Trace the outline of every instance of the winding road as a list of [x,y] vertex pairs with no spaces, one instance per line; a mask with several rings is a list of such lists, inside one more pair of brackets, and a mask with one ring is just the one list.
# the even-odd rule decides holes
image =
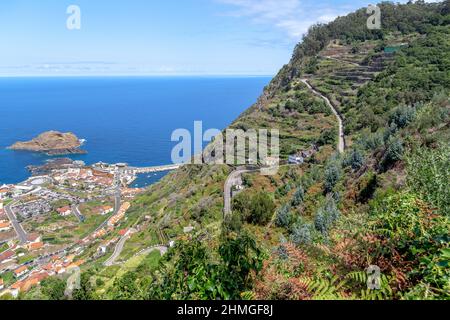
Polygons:
[[122,251],[126,241],[129,239],[130,235],[128,233],[121,238],[115,247],[114,251],[110,258],[109,258],[104,262],[104,266],[108,267],[114,265],[116,260],[120,255]]
[[317,96],[321,97],[326,103],[330,108],[338,120],[339,130],[338,149],[339,153],[343,153],[345,150],[345,137],[344,130],[343,121],[342,117],[338,111],[328,98],[319,92],[314,89],[308,81],[307,79],[301,79],[301,82],[305,84],[308,88],[311,91]]
[[[224,218],[232,213],[231,203],[232,195],[232,188],[236,183],[242,174],[246,173],[255,172],[260,170],[260,168],[256,169],[243,168],[241,167],[232,172],[228,177],[225,183],[224,188]],[[338,120],[339,130],[338,146],[337,146],[339,153],[343,153],[345,150],[345,136],[344,131],[343,118],[335,107],[328,98],[313,88],[307,79],[301,79],[301,82],[305,84],[311,92],[312,92],[317,96],[323,99],[331,110]]]

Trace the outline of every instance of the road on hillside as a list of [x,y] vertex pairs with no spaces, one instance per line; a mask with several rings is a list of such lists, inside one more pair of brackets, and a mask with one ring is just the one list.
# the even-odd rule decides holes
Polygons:
[[114,251],[111,257],[107,259],[104,263],[104,266],[108,267],[114,265],[114,264],[116,260],[120,255],[126,242],[130,236],[128,233],[121,238],[115,247]]
[[4,208],[7,215],[18,237],[21,244],[25,244],[27,241],[27,234],[18,221],[12,209],[12,203],[10,204],[5,206]]
[[317,96],[321,97],[331,109],[333,113],[336,117],[338,119],[339,129],[338,150],[341,153],[343,153],[345,149],[345,138],[344,131],[343,120],[339,112],[327,97],[323,95],[319,92],[314,89],[308,81],[307,79],[302,79],[301,81],[307,86],[310,91],[311,91]]
[[224,217],[228,216],[231,212],[231,204],[232,192],[232,188],[236,183],[238,181],[242,174],[247,173],[259,171],[261,169],[253,169],[241,168],[232,172],[228,177],[225,183],[224,188]]
[[79,205],[74,205],[73,207],[72,205],[72,210],[73,214],[77,217],[80,222],[82,223],[86,220],[85,219],[84,215],[80,212],[79,207]]

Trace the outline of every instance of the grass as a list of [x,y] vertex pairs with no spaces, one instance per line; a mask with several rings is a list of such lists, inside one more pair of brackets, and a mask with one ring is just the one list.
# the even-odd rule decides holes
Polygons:
[[14,275],[12,271],[8,271],[0,275],[0,278],[2,278],[4,282],[4,286],[7,287],[11,285],[16,281]]
[[4,243],[0,245],[0,253],[2,253],[7,250],[8,250],[9,247],[7,243]]
[[103,269],[100,273],[96,274],[96,278],[100,278],[106,282],[98,291],[99,293],[103,293],[107,291],[113,284],[116,279],[121,277],[127,272],[134,271],[139,268],[141,269],[152,270],[157,267],[158,264],[161,257],[159,251],[154,251],[147,255],[142,255],[136,256],[130,259],[120,266],[114,266]]
[[44,241],[53,244],[64,244],[73,242],[83,238],[91,233],[100,225],[111,216],[111,214],[103,216],[91,212],[80,210],[87,219],[81,224],[76,216],[72,215],[65,217],[60,216],[58,213],[54,212],[41,216],[33,220],[25,222],[24,225],[27,230],[31,230],[39,232],[43,237]]

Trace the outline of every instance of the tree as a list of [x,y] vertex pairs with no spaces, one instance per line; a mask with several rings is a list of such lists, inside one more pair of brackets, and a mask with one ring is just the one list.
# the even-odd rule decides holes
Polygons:
[[219,249],[219,253],[223,262],[221,265],[221,271],[223,282],[223,286],[227,291],[230,299],[240,299],[240,293],[249,288],[255,274],[262,270],[262,252],[258,247],[255,240],[247,234],[240,234],[236,239],[228,238],[222,243]]
[[337,164],[333,163],[332,163],[327,166],[325,172],[324,191],[326,194],[332,192],[334,188],[339,180],[341,175],[340,169],[338,168]]
[[53,300],[64,300],[65,298],[65,294],[66,282],[63,280],[56,277],[51,277],[44,279],[41,283],[41,291],[48,299]]
[[385,153],[381,163],[383,168],[387,168],[392,165],[396,163],[397,161],[401,160],[404,152],[404,149],[402,140],[396,137],[391,137],[388,142],[387,144]]
[[317,231],[321,232],[325,236],[327,236],[330,228],[333,224],[340,216],[340,212],[337,208],[335,200],[331,197],[328,197],[324,206],[319,209],[316,214],[314,222],[314,225]]
[[136,284],[137,276],[135,272],[126,272],[125,275],[115,280],[111,291],[111,295],[113,300],[134,300],[138,299],[139,295],[138,288]]
[[321,134],[318,140],[317,141],[317,145],[320,146],[335,144],[338,134],[337,130],[335,129],[325,129]]
[[242,219],[250,223],[264,225],[268,223],[272,217],[275,209],[275,205],[273,200],[265,191],[261,191],[253,195],[248,192],[243,192],[236,196],[233,200],[233,210],[237,213],[241,214]]
[[296,207],[303,203],[305,194],[304,191],[303,187],[300,185],[297,189],[292,199],[292,206]]
[[154,277],[150,285],[148,299],[195,299],[206,300],[229,299],[241,299],[240,294],[250,288],[254,277],[261,271],[263,256],[254,239],[246,234],[240,234],[234,238],[227,236],[222,238],[218,251],[219,261],[212,259],[213,252],[204,242],[197,239],[180,243],[166,255],[165,260],[159,267],[160,278]]
[[268,223],[272,217],[275,207],[275,205],[271,197],[265,192],[258,192],[252,199],[251,204],[251,208],[250,210],[251,214],[249,218],[249,222],[255,224],[264,225]]
[[294,226],[290,237],[292,242],[296,245],[300,245],[309,244],[311,243],[313,238],[312,239],[313,226],[310,224],[299,223]]
[[277,213],[275,224],[279,227],[288,228],[292,222],[293,219],[291,211],[290,212],[291,208],[289,205],[284,205]]
[[360,151],[356,149],[353,149],[348,158],[345,160],[344,164],[346,167],[349,166],[355,171],[360,169],[364,164],[364,158]]
[[91,283],[90,281],[91,275],[86,272],[81,274],[80,284],[80,288],[75,289],[72,294],[73,301],[74,300],[91,300],[95,297],[94,296]]

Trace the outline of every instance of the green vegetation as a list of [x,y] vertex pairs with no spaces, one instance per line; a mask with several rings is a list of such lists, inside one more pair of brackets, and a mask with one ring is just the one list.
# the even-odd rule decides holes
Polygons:
[[47,278],[42,281],[41,285],[41,289],[40,289],[43,295],[45,296],[50,300],[64,300],[65,298],[65,294],[64,292],[66,288],[66,282],[63,280],[59,278],[55,277],[50,277],[52,278]]
[[273,201],[269,195],[264,192],[259,192],[255,194],[250,194],[246,192],[242,192],[233,199],[233,210],[235,213],[240,215],[241,219],[250,223],[261,225],[266,225],[271,219],[274,213],[275,205]]
[[[373,31],[366,28],[367,15],[363,9],[325,25],[316,25],[296,48],[292,60],[280,72],[266,89],[261,99],[233,123],[232,128],[280,128],[282,157],[310,148],[312,143],[320,147],[318,152],[302,166],[281,166],[277,175],[244,174],[245,189],[233,198],[233,214],[223,219],[223,185],[233,168],[226,166],[186,166],[168,175],[133,202],[126,226],[139,225],[139,230],[127,243],[122,256],[126,261],[122,266],[102,267],[99,261],[88,264],[84,270],[81,289],[73,294],[76,299],[404,299],[450,299],[450,224],[449,220],[450,136],[449,70],[450,52],[449,2],[429,3],[420,2],[401,5],[384,2],[380,5],[383,13],[383,29]],[[334,155],[337,136],[336,120],[321,100],[312,94],[300,81],[308,73],[312,85],[329,98],[342,114],[345,124],[347,151],[341,155]],[[166,237],[177,243],[165,256],[131,257],[151,244],[168,242]],[[380,267],[379,290],[367,289],[369,265]],[[384,48],[399,46],[394,55],[386,55]],[[193,225],[197,231],[185,235],[183,227]],[[325,58],[334,55],[337,60]]]

